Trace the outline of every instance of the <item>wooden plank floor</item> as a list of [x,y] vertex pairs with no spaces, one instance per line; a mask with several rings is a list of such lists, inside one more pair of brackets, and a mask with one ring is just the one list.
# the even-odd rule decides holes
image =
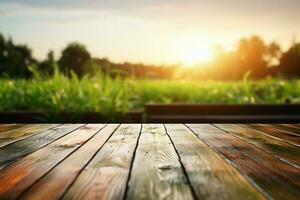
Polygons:
[[300,199],[300,125],[296,124],[152,124],[9,124],[2,124],[0,128],[0,199],[117,199],[234,199]]

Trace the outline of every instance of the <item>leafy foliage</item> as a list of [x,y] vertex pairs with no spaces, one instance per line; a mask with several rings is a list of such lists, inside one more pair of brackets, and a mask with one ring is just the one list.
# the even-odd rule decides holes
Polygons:
[[300,75],[300,43],[296,44],[295,44],[285,53],[284,53],[281,59],[281,62],[282,70],[279,72],[286,77],[299,77]]
[[95,111],[101,113],[108,118],[112,117],[118,113],[125,113],[130,110],[135,109],[141,109],[147,103],[153,102],[168,103],[174,102],[197,103],[236,103],[240,104],[267,103],[300,103],[300,80],[282,80],[269,78],[258,81],[251,81],[246,78],[241,81],[230,81],[226,82],[218,81],[181,81],[159,80],[146,80],[126,79],[118,77],[112,78],[110,76],[99,73],[92,77],[88,76],[83,76],[80,80],[74,72],[69,77],[61,73],[56,69],[53,75],[46,77],[40,74],[32,67],[32,73],[36,75],[34,79],[24,79],[12,80],[4,78],[0,79],[0,111],[25,110],[37,110],[50,111],[56,113],[62,111],[73,111],[78,112]]
[[11,39],[6,40],[0,33],[0,75],[5,76],[13,78],[25,77],[29,78],[31,74],[28,68],[29,65],[34,63],[36,62],[34,58],[32,57],[31,53],[31,49],[30,49],[25,45],[15,45]]
[[82,45],[78,43],[72,43],[68,45],[62,52],[61,58],[59,60],[59,67],[60,65],[62,71],[67,73],[68,74],[72,71],[76,73],[78,76],[82,76],[84,73],[84,66],[87,61],[91,58],[90,53],[86,50],[85,46]]

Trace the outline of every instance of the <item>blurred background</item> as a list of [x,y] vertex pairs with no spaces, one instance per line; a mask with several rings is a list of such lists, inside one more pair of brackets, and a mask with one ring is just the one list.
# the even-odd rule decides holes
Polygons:
[[0,111],[28,110],[33,111],[72,111],[85,112],[92,111],[99,112],[106,116],[113,116],[117,113],[125,113],[132,110],[141,109],[148,103],[207,103],[230,104],[293,104],[300,103],[300,41],[298,37],[300,26],[300,0],[217,0],[203,1],[189,0],[183,1],[171,0],[112,0],[108,1],[80,0],[43,1],[39,0],[0,0]]

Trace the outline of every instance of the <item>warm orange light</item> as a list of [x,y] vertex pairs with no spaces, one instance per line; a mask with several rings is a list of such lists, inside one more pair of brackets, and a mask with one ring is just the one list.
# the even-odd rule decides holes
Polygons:
[[183,55],[183,63],[188,66],[192,66],[200,63],[207,62],[208,62],[212,60],[212,56],[211,52],[207,49],[195,48],[197,49],[193,49],[187,50],[186,51]]
[[200,42],[202,41],[184,40],[186,41],[181,41],[177,48],[178,55],[180,60],[183,64],[183,65],[188,67],[196,65],[200,63],[204,63],[209,62],[213,60],[213,54],[210,47],[211,45],[206,43]]

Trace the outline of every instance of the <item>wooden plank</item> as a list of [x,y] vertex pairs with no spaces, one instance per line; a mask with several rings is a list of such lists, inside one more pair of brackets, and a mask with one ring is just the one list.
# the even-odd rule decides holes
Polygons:
[[40,124],[36,125],[27,125],[23,127],[0,134],[0,147],[1,147],[19,140],[25,138],[29,136],[37,133],[48,129],[53,127],[58,126],[55,124]]
[[187,200],[189,199],[193,199],[192,191],[185,176],[178,157],[172,144],[165,132],[164,126],[161,124],[145,124],[143,127],[132,168],[128,191],[126,193],[126,199],[179,199]]
[[275,127],[271,125],[261,124],[250,124],[252,125],[246,124],[239,124],[239,126],[252,129],[257,131],[263,134],[268,135],[272,137],[281,141],[287,142],[298,147],[300,147],[300,135],[296,135],[292,133],[278,129]]
[[284,124],[262,124],[260,125],[266,126],[270,126],[275,128],[281,131],[285,132],[289,134],[294,134],[292,135],[300,136],[300,129],[295,128],[295,127],[283,125]]
[[99,132],[90,140],[67,158],[39,181],[22,195],[19,199],[26,199],[30,200],[33,199],[37,200],[39,199],[43,200],[46,199],[50,200],[59,199],[80,173],[85,166],[111,135],[115,131],[119,124],[109,124]]
[[59,138],[75,130],[81,126],[83,126],[83,124],[77,124],[73,125],[67,124],[68,125],[64,125],[50,129],[46,131],[33,135],[30,136],[22,140],[7,145],[0,148],[0,170],[6,167],[12,163],[33,152],[40,148],[44,147],[45,146]]
[[276,128],[290,133],[300,136],[300,127],[297,127],[293,125],[289,124],[275,124],[272,126],[276,126]]
[[282,125],[295,128],[300,130],[300,124],[282,124]]
[[244,174],[265,194],[273,199],[300,199],[300,170],[289,165],[251,144],[245,141],[239,139],[217,128],[207,124],[189,124],[188,127],[202,139],[205,143],[228,159],[240,172]]
[[215,124],[215,126],[241,139],[247,141],[268,152],[280,159],[294,166],[295,167],[300,168],[300,150],[299,148],[295,146],[282,141],[277,140],[273,138],[251,129],[246,128],[231,124]]
[[82,127],[75,131],[59,139],[43,148],[38,150],[31,154],[14,163],[10,167],[3,169],[5,170],[0,171],[0,199],[15,199],[19,196],[44,175],[56,165],[91,138],[94,135],[105,125],[89,125]]
[[97,199],[123,199],[131,165],[141,128],[141,124],[122,124],[114,133],[111,138],[107,141],[89,164],[85,168],[64,196],[63,199],[90,199],[88,200]]
[[5,133],[3,132],[9,131],[20,128],[25,126],[29,126],[28,125],[22,124],[0,124],[0,134]]
[[253,187],[236,169],[229,164],[218,154],[201,140],[186,127],[182,124],[166,124],[167,132],[171,138],[183,164],[190,181],[199,199],[264,199],[264,196]]

